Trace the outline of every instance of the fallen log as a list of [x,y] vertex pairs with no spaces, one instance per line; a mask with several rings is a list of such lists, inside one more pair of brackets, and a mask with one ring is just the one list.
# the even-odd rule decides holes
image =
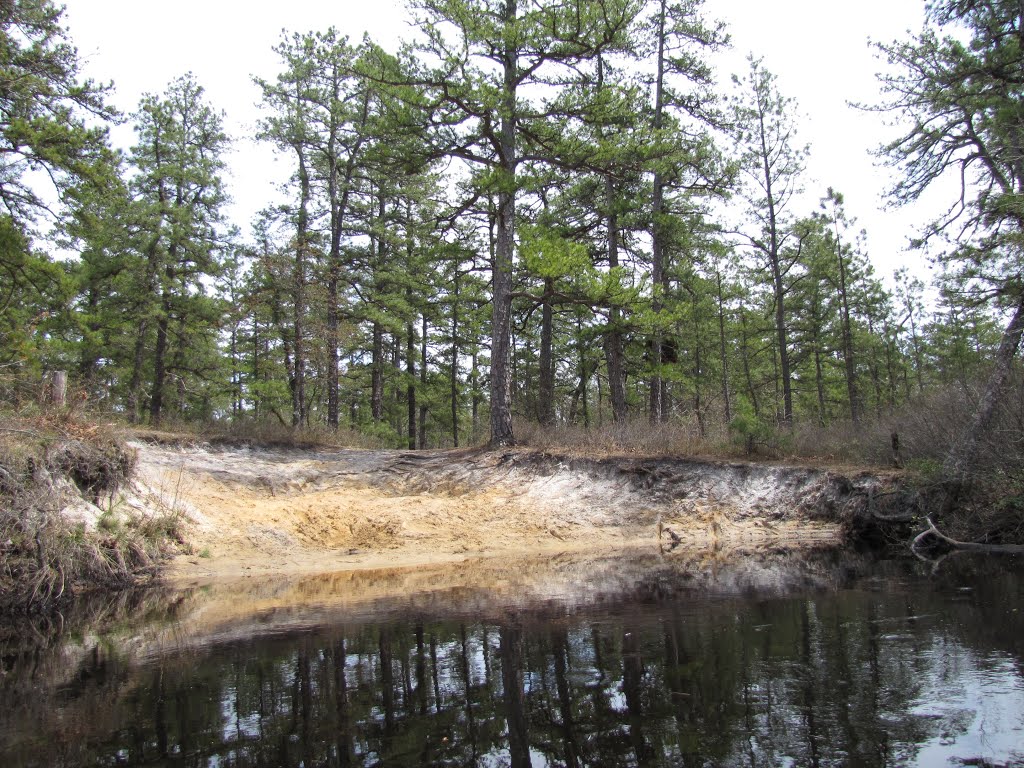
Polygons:
[[1024,554],[1024,545],[1004,544],[991,544],[976,542],[964,542],[949,537],[938,530],[930,516],[926,516],[926,520],[929,526],[926,530],[918,534],[911,543],[911,550],[916,554],[919,546],[929,537],[933,537],[951,548],[959,550],[999,554]]

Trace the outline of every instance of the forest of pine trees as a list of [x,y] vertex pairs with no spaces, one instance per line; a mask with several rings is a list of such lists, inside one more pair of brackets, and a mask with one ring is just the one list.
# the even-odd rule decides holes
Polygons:
[[[88,404],[140,424],[223,421],[354,430],[381,444],[413,448],[510,443],[520,423],[593,427],[625,422],[676,423],[702,436],[749,435],[799,424],[857,424],[892,413],[939,389],[985,382],[995,358],[1018,351],[1007,318],[1022,301],[1020,153],[1024,28],[1018,3],[945,1],[932,4],[929,29],[916,39],[881,48],[900,71],[883,83],[886,103],[869,106],[906,119],[906,134],[887,147],[896,199],[912,200],[945,171],[963,172],[964,192],[943,221],[920,223],[929,244],[946,237],[933,286],[906,268],[880,276],[838,179],[819,191],[809,190],[797,110],[760,59],[724,86],[708,61],[729,39],[699,0],[415,0],[415,41],[396,53],[335,30],[281,34],[277,73],[261,73],[262,116],[258,134],[290,168],[290,181],[246,227],[227,219],[225,117],[194,76],[185,73],[120,117],[106,106],[108,87],[82,78],[70,32],[50,0],[0,3],[0,380],[33,380],[62,369]],[[135,145],[121,153],[108,146],[107,125],[120,118],[135,126]],[[950,23],[974,36],[970,45],[943,36]]]

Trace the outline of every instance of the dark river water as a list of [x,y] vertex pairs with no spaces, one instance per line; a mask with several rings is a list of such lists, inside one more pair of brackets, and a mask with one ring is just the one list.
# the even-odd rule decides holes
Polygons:
[[419,584],[402,595],[388,595],[390,574],[252,585],[225,592],[213,587],[130,596],[53,620],[9,624],[0,642],[0,767],[69,765],[292,766],[622,766],[998,766],[1024,764],[1024,568],[1018,560],[950,558],[934,567],[914,560],[883,561],[829,552],[808,557],[776,552],[732,560],[631,558],[588,565],[561,562],[548,577],[550,594],[524,568],[521,584],[512,572],[452,586],[438,570],[433,588]]

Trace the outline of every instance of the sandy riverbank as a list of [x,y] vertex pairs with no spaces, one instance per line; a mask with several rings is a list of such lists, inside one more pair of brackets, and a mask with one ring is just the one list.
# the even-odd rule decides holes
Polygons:
[[139,444],[138,481],[148,494],[186,516],[187,553],[174,558],[165,575],[176,583],[272,574],[294,574],[456,564],[475,559],[547,557],[560,553],[597,556],[618,550],[665,552],[674,548],[826,545],[840,543],[844,530],[840,513],[857,495],[847,479],[840,482],[818,470],[728,464],[699,466],[684,462],[589,462],[517,452],[424,452],[183,447]]

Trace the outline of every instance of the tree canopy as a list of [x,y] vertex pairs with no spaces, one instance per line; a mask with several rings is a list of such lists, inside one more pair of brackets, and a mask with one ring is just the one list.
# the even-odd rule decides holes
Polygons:
[[883,148],[886,155],[901,172],[891,192],[897,201],[915,200],[942,178],[952,175],[959,181],[959,190],[946,215],[928,225],[925,237],[947,236],[950,244],[943,260],[947,267],[947,295],[960,294],[959,303],[975,304],[990,299],[1011,313],[995,356],[995,366],[972,420],[945,460],[946,473],[958,482],[971,473],[979,439],[988,427],[1007,386],[1024,327],[1024,283],[1021,260],[1024,231],[1024,165],[1020,162],[1024,152],[1024,6],[1004,0],[941,0],[928,5],[929,26],[916,39],[880,46],[896,69],[882,81],[888,100],[881,108],[895,112],[910,125],[904,134]]
[[987,398],[995,403],[1015,371],[1021,280],[1021,17],[1013,3],[949,0],[929,5],[928,25],[917,37],[880,46],[890,63],[879,110],[897,118],[904,131],[882,150],[894,169],[893,200],[913,201],[947,175],[959,184],[946,215],[926,225],[919,240],[940,253],[941,281],[931,287],[904,269],[890,280],[873,272],[870,242],[842,194],[843,179],[808,179],[800,113],[768,66],[755,56],[733,81],[713,71],[711,55],[728,45],[727,31],[699,0],[420,0],[412,5],[412,42],[389,52],[370,39],[349,40],[343,28],[284,32],[276,46],[277,71],[255,73],[263,115],[253,138],[272,147],[290,175],[252,222],[228,222],[227,162],[233,139],[198,78],[186,73],[152,92],[125,118],[135,128],[136,144],[118,153],[107,145],[109,87],[86,80],[56,5],[35,1],[0,4],[0,201],[0,364],[5,372],[37,378],[44,368],[64,368],[93,402],[134,421],[204,420],[352,431],[368,441],[415,448],[515,441],[514,423],[552,428],[672,424],[686,433],[753,451],[769,440],[793,440],[803,428],[880,423],[952,387],[967,392],[1000,363]]

